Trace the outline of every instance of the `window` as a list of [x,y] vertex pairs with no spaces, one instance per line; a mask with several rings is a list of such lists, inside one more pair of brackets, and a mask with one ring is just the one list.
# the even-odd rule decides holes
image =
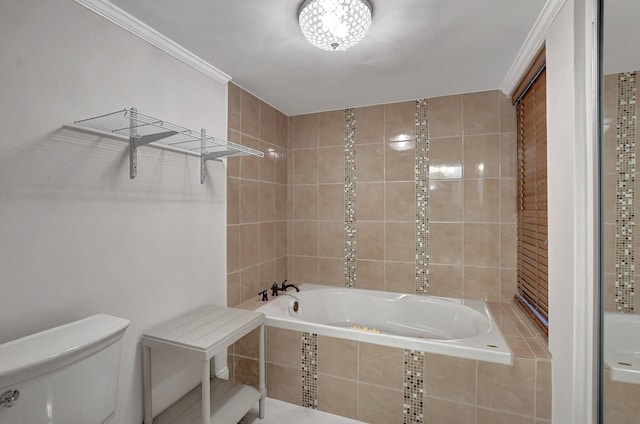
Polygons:
[[548,335],[548,241],[547,212],[546,91],[545,57],[543,50],[516,92],[514,99],[517,115],[518,161],[518,194],[517,287],[516,300],[533,321]]

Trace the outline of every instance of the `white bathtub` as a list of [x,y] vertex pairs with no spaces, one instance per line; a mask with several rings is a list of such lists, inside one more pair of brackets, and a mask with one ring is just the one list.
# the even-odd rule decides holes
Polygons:
[[[269,326],[407,349],[511,365],[514,357],[484,301],[443,298],[309,284],[302,284],[298,293],[292,289],[286,294],[282,294],[257,310],[264,313]],[[297,301],[298,311],[294,311],[294,306]]]
[[604,360],[611,370],[610,376],[612,380],[629,383],[640,384],[640,315],[634,314],[610,313],[605,313],[604,326]]

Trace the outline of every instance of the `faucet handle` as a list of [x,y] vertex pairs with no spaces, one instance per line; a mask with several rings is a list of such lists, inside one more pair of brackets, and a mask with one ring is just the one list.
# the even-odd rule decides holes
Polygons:
[[278,286],[276,282],[275,281],[271,287],[272,292],[272,296],[278,296],[278,291],[281,290]]
[[285,279],[281,284],[281,290],[286,290],[287,285],[287,281],[289,280]]
[[268,293],[267,289],[266,289],[262,291],[257,294],[262,296],[261,301],[268,301],[267,293]]

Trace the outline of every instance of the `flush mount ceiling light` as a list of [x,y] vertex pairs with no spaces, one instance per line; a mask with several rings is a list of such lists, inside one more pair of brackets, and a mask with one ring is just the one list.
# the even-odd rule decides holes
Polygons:
[[371,25],[372,7],[368,0],[305,0],[298,13],[299,24],[305,37],[314,45],[324,50],[345,50],[361,41]]

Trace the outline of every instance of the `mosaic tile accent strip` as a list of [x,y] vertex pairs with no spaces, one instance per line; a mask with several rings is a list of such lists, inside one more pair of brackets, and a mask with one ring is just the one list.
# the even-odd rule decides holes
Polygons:
[[634,313],[634,279],[635,253],[634,249],[635,231],[635,218],[634,214],[635,204],[636,143],[636,72],[626,72],[618,74],[618,96],[616,146],[616,220],[615,263],[615,293],[616,311],[626,313]]
[[403,413],[403,424],[418,424],[424,422],[424,375],[425,353],[404,349],[404,377],[403,390],[404,394]]
[[428,120],[428,103],[427,99],[421,99],[416,101],[415,125],[416,129],[415,152],[415,182],[416,204],[416,293],[422,295],[426,295],[428,290],[429,282],[429,255],[428,251],[429,231],[428,211],[429,203],[429,157]]
[[317,334],[302,332],[302,361],[301,365],[302,375],[302,406],[313,409],[317,409],[318,387],[317,359],[318,351],[318,338]]
[[344,201],[345,215],[345,287],[356,287],[356,153],[355,142],[356,122],[354,109],[345,109],[345,184],[344,188],[345,192]]

